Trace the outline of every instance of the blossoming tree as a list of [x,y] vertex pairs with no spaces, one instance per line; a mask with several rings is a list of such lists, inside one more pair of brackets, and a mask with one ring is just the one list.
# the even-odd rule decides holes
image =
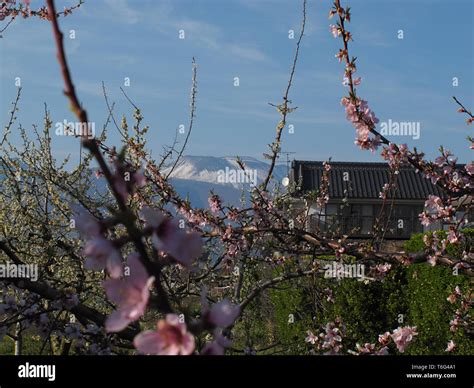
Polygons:
[[[292,111],[290,94],[306,23],[306,1],[290,74],[282,102],[275,106],[280,116],[274,140],[266,156],[271,164],[263,184],[252,189],[248,207],[227,206],[218,195],[210,193],[208,209],[196,208],[176,193],[163,166],[175,166],[184,151],[166,153],[159,162],[153,159],[146,143],[146,128],[139,108],[129,99],[136,120],[131,130],[125,118],[118,129],[123,135],[123,149],[108,147],[106,128],[100,136],[77,138],[89,153],[73,171],[66,171],[64,163],[58,165],[51,152],[51,121],[46,107],[43,132],[35,129],[37,138],[32,142],[22,130],[23,149],[17,149],[9,139],[20,95],[19,91],[1,146],[2,163],[6,168],[2,191],[0,252],[2,260],[14,264],[36,264],[41,268],[38,282],[13,277],[1,279],[0,335],[12,338],[20,349],[25,333],[40,336],[40,352],[104,354],[161,354],[172,355],[207,354],[216,355],[241,351],[252,353],[272,348],[273,344],[257,349],[236,349],[234,343],[245,343],[247,323],[268,307],[260,298],[270,289],[304,278],[324,278],[325,257],[330,256],[342,263],[349,258],[369,265],[374,281],[381,281],[392,268],[422,262],[450,267],[457,274],[472,275],[473,251],[465,250],[460,258],[451,257],[446,251],[447,244],[462,244],[465,238],[461,231],[467,219],[455,219],[456,209],[470,208],[474,183],[474,163],[459,167],[454,156],[445,149],[435,161],[426,160],[423,153],[393,142],[377,131],[378,118],[358,93],[362,80],[356,76],[356,59],[350,56],[351,33],[346,29],[351,20],[351,10],[335,0],[328,16],[335,21],[329,28],[342,45],[336,57],[344,66],[343,81],[349,93],[341,99],[347,118],[356,129],[356,145],[363,150],[380,151],[391,170],[391,181],[380,188],[388,218],[390,211],[389,200],[400,168],[408,164],[443,190],[445,197],[429,196],[420,218],[426,226],[437,220],[449,221],[451,226],[445,239],[434,234],[425,239],[426,250],[414,256],[404,252],[389,254],[378,250],[375,242],[358,242],[306,230],[308,209],[293,209],[292,192],[298,187],[272,189],[272,175],[281,150],[283,130]],[[370,343],[358,343],[354,350],[344,346],[345,323],[337,319],[323,326],[320,333],[307,332],[306,341],[317,353],[381,354],[402,353],[418,335],[417,328],[409,325],[389,328]],[[64,48],[59,17],[72,13],[83,4],[57,12],[54,0],[47,0],[45,7],[32,11],[28,0],[21,3],[11,0],[1,4],[0,18],[9,24],[17,17],[39,17],[51,24],[66,98],[81,124],[89,123],[88,112],[79,100]],[[449,298],[450,303],[460,305],[451,324],[454,331],[469,324],[470,291],[458,287]],[[328,201],[329,173],[331,166],[329,161],[325,166],[322,183],[314,199],[321,209]],[[98,176],[107,182],[108,192],[99,193],[89,173],[92,162],[98,165]],[[195,108],[197,71],[194,64],[189,132],[192,128]],[[455,100],[470,125],[474,116],[461,102]],[[116,122],[112,106],[108,102],[108,122]],[[457,345],[451,339],[445,351],[452,352]],[[374,240],[383,241],[383,233],[376,233]],[[474,140],[469,137],[469,147],[474,150]]]

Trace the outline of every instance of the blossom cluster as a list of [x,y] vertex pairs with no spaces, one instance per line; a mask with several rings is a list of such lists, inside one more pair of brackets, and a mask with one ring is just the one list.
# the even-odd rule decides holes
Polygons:
[[[25,18],[27,18],[35,16],[41,19],[45,20],[49,20],[49,14],[46,5],[36,10],[32,9],[30,5],[31,0],[23,0],[19,1],[15,0],[7,0],[0,3],[0,21],[2,21],[8,17],[14,19],[18,16]],[[60,15],[66,16],[72,13],[75,9],[79,7],[83,4],[83,0],[79,0],[79,1],[76,5],[69,7],[64,7],[63,11],[58,13],[58,17]]]
[[350,92],[348,97],[342,98],[341,103],[345,108],[346,116],[347,120],[351,122],[356,130],[356,137],[355,144],[362,149],[375,151],[381,144],[381,138],[379,135],[371,136],[372,132],[379,120],[369,106],[368,102],[357,97],[355,91],[354,87],[360,85],[361,81],[361,77],[354,78],[353,76],[357,69],[355,62],[355,58],[349,59],[348,43],[352,38],[351,33],[345,29],[345,23],[351,20],[349,6],[345,9],[341,7],[337,1],[329,14],[329,19],[338,14],[339,20],[336,25],[330,25],[330,30],[335,39],[340,36],[343,40],[344,46],[335,56],[339,62],[344,61],[345,67],[343,85],[348,86]]
[[382,158],[388,161],[389,166],[396,171],[402,166],[408,163],[408,148],[406,144],[396,145],[394,143],[391,143],[387,146],[383,147],[383,151],[381,153]]
[[377,344],[373,343],[366,343],[362,345],[356,343],[356,351],[349,351],[349,353],[359,355],[389,355],[389,349],[388,345],[393,342],[400,353],[404,353],[407,347],[414,339],[414,338],[418,333],[415,327],[406,326],[404,327],[399,327],[391,332],[393,333],[387,332],[379,335]]
[[388,263],[383,263],[385,264],[378,264],[374,266],[371,267],[371,272],[375,279],[380,280],[386,277],[392,267],[392,265]]
[[[400,353],[404,353],[405,350],[418,334],[416,327],[407,326],[394,329],[391,333],[387,331],[379,336],[377,344],[373,343],[366,343],[362,344],[356,343],[356,350],[347,350],[348,354],[361,355],[389,355],[389,349],[388,345],[392,342]],[[340,353],[343,348],[343,340],[345,333],[345,327],[338,317],[334,322],[330,322],[325,325],[323,332],[316,336],[311,330],[307,330],[307,335],[305,342],[315,346],[318,351],[325,350],[325,354],[332,355]]]
[[342,350],[342,346],[343,338],[345,334],[345,327],[340,318],[336,318],[335,322],[329,322],[323,327],[323,331],[317,335],[313,334],[312,331],[308,330],[305,342],[315,345],[317,350],[324,351],[324,355],[333,355],[337,354]]
[[321,179],[321,182],[316,200],[316,204],[319,209],[323,209],[329,200],[329,193],[330,177],[329,173],[331,169],[331,166],[329,162],[325,161],[323,164],[323,171]]
[[[465,328],[469,327],[471,320],[470,314],[469,313],[472,308],[472,300],[471,296],[472,290],[467,290],[464,294],[459,286],[455,286],[453,292],[447,297],[447,301],[452,305],[456,306],[453,317],[450,322],[450,330],[453,334],[458,331],[461,326]],[[450,340],[447,345],[445,352],[453,352],[456,348],[456,344],[454,340]]]
[[455,211],[454,207],[451,205],[446,205],[440,197],[435,195],[430,195],[426,201],[424,206],[425,208],[423,212],[419,216],[422,225],[427,226],[438,220],[444,220],[448,221],[454,215]]

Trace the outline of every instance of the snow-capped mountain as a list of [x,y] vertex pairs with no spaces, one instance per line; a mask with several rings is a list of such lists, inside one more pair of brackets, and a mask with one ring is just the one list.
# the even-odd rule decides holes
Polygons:
[[[241,189],[243,185],[247,184],[252,185],[257,185],[265,179],[269,167],[268,163],[263,162],[251,157],[241,157],[240,159],[246,168],[246,172],[243,171],[237,162],[237,158],[232,157],[194,156],[183,156],[174,169],[170,177],[172,178],[190,180],[218,184],[231,185],[237,189]],[[286,167],[282,165],[277,165],[274,171],[274,179],[281,181],[286,174]],[[165,175],[171,170],[171,165],[164,170]]]
[[[178,193],[184,197],[188,196],[192,204],[199,207],[208,207],[207,200],[210,190],[212,190],[221,197],[224,203],[237,205],[242,197],[246,198],[249,191],[252,187],[261,183],[265,179],[269,167],[268,163],[263,162],[251,157],[241,157],[240,159],[245,166],[245,171],[238,165],[236,157],[191,156],[183,156],[173,171],[170,177]],[[275,182],[280,182],[287,174],[287,166],[279,164],[274,169],[273,177]],[[164,170],[165,175],[171,170],[171,166]]]

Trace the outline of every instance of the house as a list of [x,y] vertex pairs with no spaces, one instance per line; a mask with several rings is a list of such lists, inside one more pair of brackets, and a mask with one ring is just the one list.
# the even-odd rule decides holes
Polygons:
[[[423,211],[425,201],[429,195],[443,196],[442,191],[429,180],[425,178],[412,167],[402,167],[396,177],[397,185],[393,197],[389,196],[385,202],[383,217],[381,212],[384,201],[380,196],[383,186],[390,181],[390,169],[386,163],[349,162],[330,162],[331,168],[329,172],[329,200],[323,209],[318,208],[315,201],[310,201],[307,205],[309,209],[306,228],[312,231],[332,232],[342,235],[348,235],[352,238],[370,238],[373,234],[377,219],[384,221],[377,224],[385,231],[385,239],[408,239],[412,234],[428,230],[420,222],[418,215]],[[323,162],[311,161],[295,161],[291,165],[290,181],[298,186],[293,199],[293,208],[297,210],[305,207],[303,196],[313,191],[318,190],[321,184],[324,167]],[[432,224],[428,229],[432,230],[442,228],[442,225]]]

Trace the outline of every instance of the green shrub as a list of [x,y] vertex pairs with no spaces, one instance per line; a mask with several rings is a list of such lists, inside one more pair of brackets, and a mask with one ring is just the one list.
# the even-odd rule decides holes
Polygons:
[[308,297],[305,291],[308,287],[308,283],[300,280],[297,285],[295,283],[286,285],[277,290],[272,290],[270,293],[274,308],[274,323],[273,327],[276,339],[282,343],[284,348],[288,354],[300,354],[305,353],[306,346],[304,340],[307,330],[312,329],[312,307]]
[[[446,249],[447,254],[457,258],[461,258],[463,251],[472,251],[474,244],[474,228],[467,228],[460,230],[464,237],[464,241],[459,244],[454,244],[448,243]],[[446,238],[447,234],[445,230],[438,230],[440,231],[432,232],[418,233],[411,236],[411,238],[404,243],[403,247],[406,252],[411,253],[416,253],[423,252],[426,247],[423,241],[423,237],[426,235],[430,236],[434,233],[437,233],[438,238],[442,239]]]
[[[418,264],[407,268],[408,280],[408,288],[407,299],[409,310],[407,320],[409,324],[417,326],[419,334],[415,342],[407,350],[407,354],[445,354],[444,350],[448,341],[453,338],[453,334],[449,330],[449,323],[453,316],[455,308],[447,301],[447,297],[452,293],[457,284],[465,291],[469,288],[469,279],[463,276],[454,276],[449,268],[439,266],[433,267],[423,264]],[[464,330],[460,329],[454,337],[457,346],[457,354],[473,354],[474,350],[472,342],[466,336]]]
[[379,334],[397,326],[397,319],[399,314],[406,314],[407,306],[405,302],[406,277],[404,272],[401,268],[391,271],[383,282],[374,282],[366,283],[353,279],[343,279],[338,283],[328,280],[324,280],[333,291],[334,297],[334,303],[326,302],[317,318],[318,324],[323,324],[328,321],[332,321],[340,316],[346,327],[346,336],[345,343],[349,348],[354,349],[356,342],[373,342],[377,340]]
[[[470,279],[461,275],[455,276],[449,268],[439,266],[433,267],[425,263],[421,263],[405,267],[400,266],[392,269],[383,281],[366,283],[352,279],[344,279],[338,282],[331,279],[317,279],[314,284],[307,280],[301,280],[297,287],[272,292],[272,300],[274,304],[274,310],[276,337],[289,344],[292,353],[301,353],[307,329],[317,333],[321,326],[340,316],[346,327],[346,337],[344,341],[347,348],[354,349],[356,342],[376,342],[379,334],[392,330],[400,326],[417,326],[419,334],[407,350],[405,354],[419,355],[432,354],[446,354],[445,349],[449,340],[453,339],[457,345],[455,354],[474,354],[474,346],[463,328],[454,333],[449,331],[449,322],[453,317],[456,306],[450,304],[446,299],[458,284],[465,293],[469,289]],[[313,295],[327,287],[333,290],[334,303],[325,301],[316,304]],[[294,314],[296,323],[288,324],[288,314]]]

